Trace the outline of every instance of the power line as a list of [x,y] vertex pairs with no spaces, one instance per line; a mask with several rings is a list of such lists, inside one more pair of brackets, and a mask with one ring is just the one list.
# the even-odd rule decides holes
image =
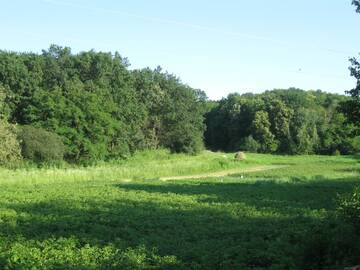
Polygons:
[[294,43],[288,42],[283,40],[275,39],[269,37],[257,35],[251,35],[246,33],[242,33],[235,31],[229,31],[224,29],[203,25],[198,24],[194,24],[186,22],[155,17],[145,16],[123,11],[112,9],[106,8],[92,7],[85,5],[81,5],[63,1],[55,0],[39,0],[45,3],[49,4],[72,7],[74,8],[86,10],[94,12],[98,12],[117,15],[120,15],[140,20],[153,22],[163,24],[173,25],[196,30],[200,31],[204,31],[216,33],[224,35],[236,37],[244,39],[253,40],[258,40],[266,42],[270,42],[289,49],[293,49],[312,50],[321,51],[334,54],[340,54],[345,55],[348,57],[354,54],[354,52],[329,48],[320,47],[308,45],[304,46],[299,46]]

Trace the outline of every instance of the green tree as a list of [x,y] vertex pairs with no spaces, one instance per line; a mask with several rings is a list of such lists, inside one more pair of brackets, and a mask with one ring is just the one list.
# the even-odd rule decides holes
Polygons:
[[267,112],[263,111],[259,111],[255,113],[255,117],[253,122],[252,131],[253,129],[254,139],[261,145],[258,149],[258,151],[265,153],[271,153],[276,151],[277,149],[277,143],[275,139],[275,136],[271,133],[270,128],[271,125],[269,120],[269,116]]
[[277,89],[260,94],[232,94],[216,103],[206,115],[206,121],[207,129],[205,133],[206,146],[214,150],[236,151],[240,149],[250,151],[273,152],[291,154],[310,154],[314,153],[325,154],[331,154],[336,148],[343,153],[349,153],[355,151],[358,140],[349,137],[354,131],[353,125],[345,125],[337,108],[339,103],[350,99],[345,96],[325,93],[319,90],[315,91],[304,91],[299,89],[292,88],[288,89]]
[[30,126],[21,126],[18,131],[18,137],[21,143],[21,153],[24,158],[33,161],[37,163],[52,163],[64,160],[63,159],[64,153],[64,146],[62,141],[60,137],[56,134],[47,131],[41,128],[37,128]]
[[[351,64],[352,64],[350,68],[351,74],[357,81],[356,87],[353,89],[347,92],[352,98],[352,99],[342,103],[341,106],[341,111],[345,114],[349,121],[357,125],[358,126],[360,126],[360,63],[356,58],[352,58],[351,60],[350,58]],[[356,6],[357,7],[356,11],[360,14],[360,1],[358,0],[353,0],[352,4]]]
[[247,136],[249,137],[244,138],[244,139],[240,146],[240,150],[245,151],[252,152],[254,153],[258,152],[261,147],[260,143],[255,140],[252,135]]
[[164,146],[169,148],[174,152],[184,152],[193,154],[199,152],[203,147],[203,134],[205,129],[204,120],[205,107],[203,97],[199,92],[194,91],[189,87],[180,83],[179,79],[173,76],[174,75],[165,74],[166,81],[165,82],[166,95],[163,109],[162,110],[163,131],[160,135],[160,141],[162,141]]
[[292,147],[293,147],[292,152],[296,154],[310,154],[314,153],[316,148],[319,143],[319,138],[317,128],[317,121],[319,117],[319,110],[299,108],[295,110],[290,124],[290,130],[293,144]]
[[278,152],[283,153],[293,153],[292,144],[293,144],[290,132],[290,122],[293,114],[293,110],[287,106],[281,99],[275,98],[269,98],[267,101],[267,110],[269,114],[269,118],[271,125],[271,132],[275,135],[277,140],[279,141]]
[[357,59],[353,58],[354,59],[351,59],[352,66],[350,67],[351,75],[357,79],[357,84],[355,88],[347,92],[351,97],[351,99],[346,101],[341,104],[341,111],[345,114],[349,121],[359,126],[360,124],[360,63]]
[[203,92],[191,88],[183,83],[176,77],[158,69],[154,70],[146,69],[138,71],[128,71],[128,60],[118,54],[90,51],[73,54],[70,48],[53,45],[47,50],[43,50],[41,54],[0,52],[0,84],[10,91],[7,100],[9,111],[9,118],[11,122],[38,127],[60,135],[66,146],[65,156],[68,161],[85,162],[125,157],[139,150],[152,148],[167,147],[173,151],[196,152],[202,148],[202,138],[204,130],[205,97]]
[[0,118],[0,166],[13,166],[17,164],[22,158],[20,153],[20,149],[19,142],[17,139],[16,134],[15,127],[4,120]]
[[4,88],[0,86],[0,166],[13,166],[21,160],[20,147],[19,142],[16,137],[16,133],[15,126],[8,123],[6,118],[7,112],[7,107],[5,103],[6,94]]
[[154,70],[146,69],[133,71],[136,93],[138,94],[139,104],[143,104],[145,109],[142,125],[142,141],[145,147],[151,148],[166,147],[175,152],[195,153],[199,151],[203,148],[203,135],[205,127],[204,122],[204,115],[206,108],[206,96],[203,91],[195,90],[184,84],[175,76],[162,71],[160,67]]

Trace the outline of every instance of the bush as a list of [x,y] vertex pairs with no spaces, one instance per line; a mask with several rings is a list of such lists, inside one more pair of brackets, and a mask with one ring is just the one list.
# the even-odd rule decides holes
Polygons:
[[24,158],[33,161],[37,163],[52,163],[57,162],[63,160],[65,148],[60,136],[56,134],[47,131],[41,128],[37,128],[30,126],[22,126],[19,130],[18,134],[18,138],[21,142],[21,153]]
[[355,153],[356,153],[360,152],[360,136],[355,136],[357,137],[350,138],[350,143],[352,147],[352,152]]
[[356,186],[358,187],[355,187],[352,193],[340,197],[338,210],[340,214],[348,223],[353,225],[359,235],[360,233],[360,186]]
[[20,148],[19,141],[17,140],[14,126],[13,126],[9,124],[4,120],[0,120],[0,165],[3,166],[11,166],[9,167],[16,165],[21,159]]
[[256,153],[260,148],[261,146],[259,142],[257,142],[251,135],[247,137],[246,137],[240,147],[240,150]]
[[314,269],[318,270],[325,269],[344,269],[344,267],[359,264],[358,260],[360,252],[360,186],[357,186],[350,194],[342,195],[338,202],[338,215],[330,217],[324,222],[319,224],[310,232],[305,236],[301,256],[301,265],[300,269],[309,270]]
[[352,226],[343,222],[341,219],[330,219],[318,225],[304,237],[302,249],[300,256],[300,265],[299,269],[308,270],[332,270],[343,269],[346,267],[358,264],[358,260],[360,252],[360,236],[356,235]]
[[201,132],[192,129],[188,127],[185,127],[182,129],[174,127],[173,130],[169,131],[166,136],[165,143],[165,147],[169,148],[172,153],[179,153],[196,154],[203,150],[203,144]]

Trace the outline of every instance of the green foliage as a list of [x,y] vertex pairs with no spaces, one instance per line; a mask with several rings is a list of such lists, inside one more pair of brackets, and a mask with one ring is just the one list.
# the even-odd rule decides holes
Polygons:
[[128,270],[139,269],[174,269],[178,263],[173,256],[159,256],[156,249],[149,250],[144,246],[139,246],[134,248],[120,249],[113,246],[115,245],[107,245],[102,247],[87,244],[82,246],[76,238],[60,238],[58,239],[50,238],[41,243],[33,241],[12,245],[10,250],[4,254],[9,259],[6,263],[0,261],[0,266],[9,269],[43,269],[47,270],[54,269],[80,270],[95,269],[111,270],[122,269]]
[[0,84],[0,119],[6,119],[8,115],[6,114],[8,113],[7,110],[8,109],[5,101],[6,99],[6,91]]
[[306,270],[332,270],[343,269],[346,267],[357,265],[360,252],[360,237],[354,233],[354,229],[350,226],[338,220],[328,216],[328,220],[322,223],[318,224],[304,235],[303,245],[301,251],[299,269]]
[[[340,109],[346,116],[347,118],[350,122],[356,124],[359,130],[360,123],[360,63],[358,59],[354,58],[350,59],[351,64],[352,64],[350,68],[351,76],[352,76],[357,80],[356,87],[350,91],[346,91],[346,93],[350,95],[352,99],[342,102]],[[356,11],[360,13],[360,1],[356,0],[353,0],[351,3],[357,7]],[[358,130],[357,130],[358,133],[360,131]]]
[[319,224],[309,232],[307,233],[302,251],[301,262],[301,269],[342,269],[346,266],[350,266],[358,264],[358,260],[360,252],[360,186],[356,186],[352,192],[343,194],[339,197],[337,209],[338,216],[332,215],[328,216],[325,222]]
[[203,92],[191,88],[185,85],[176,77],[158,69],[154,70],[147,69],[132,71],[128,71],[128,61],[117,54],[90,51],[72,54],[70,48],[53,45],[47,50],[43,50],[42,54],[0,52],[0,85],[10,91],[7,100],[10,121],[23,125],[38,126],[62,136],[66,148],[65,157],[68,161],[87,163],[102,160],[124,158],[139,150],[167,147],[173,151],[195,153],[201,149],[204,124],[205,97]]
[[15,166],[21,159],[20,150],[20,146],[16,136],[15,127],[7,122],[6,115],[7,117],[7,107],[5,102],[6,94],[4,89],[0,87],[0,166]]
[[350,67],[351,75],[357,80],[357,84],[355,88],[347,92],[351,97],[351,99],[346,101],[342,102],[340,109],[346,116],[350,122],[354,123],[355,124],[359,127],[360,123],[360,63],[356,58],[352,58],[351,61],[352,66]]
[[345,218],[347,222],[353,225],[356,229],[359,235],[360,235],[360,186],[356,186],[351,193],[342,196],[339,201],[339,211],[344,218]]
[[62,160],[64,155],[64,146],[60,137],[56,134],[47,131],[41,128],[37,128],[30,126],[23,126],[19,128],[18,134],[18,138],[21,143],[21,153],[24,158],[32,161],[38,163],[50,163],[57,162]]
[[[128,159],[112,163],[103,163],[85,168],[73,166],[65,169],[53,168],[28,168],[15,171],[0,169],[0,269],[245,269],[341,269],[358,263],[359,242],[351,227],[339,220],[324,221],[335,215],[337,206],[333,199],[338,194],[347,194],[359,181],[358,172],[360,165],[356,156],[290,156],[257,154],[247,153],[247,159],[240,163],[232,161],[234,154],[214,153],[205,151],[198,156],[179,154],[170,154],[168,150],[139,152]],[[205,172],[207,179],[182,179],[167,181],[158,178],[166,176],[197,175]],[[219,177],[218,173],[225,169],[232,175]],[[260,169],[274,164],[278,166],[269,171]]]
[[259,142],[257,142],[251,135],[247,137],[246,137],[243,142],[240,146],[240,150],[246,151],[254,153],[258,152],[261,146]]
[[271,133],[270,129],[271,125],[269,119],[268,113],[264,111],[259,111],[255,113],[255,117],[254,117],[252,130],[256,140],[259,142],[259,146],[258,151],[263,153],[274,152],[277,150],[277,143],[275,140],[275,136]]
[[167,73],[162,73],[160,67],[153,71],[146,69],[138,71],[134,71],[135,83],[137,91],[140,95],[140,102],[145,105],[147,112],[144,120],[145,126],[143,136],[145,143],[148,147],[153,149],[160,146],[169,148],[173,152],[177,153],[181,152],[194,154],[203,149],[203,134],[205,129],[203,116],[206,110],[205,106],[206,97],[204,93],[200,91],[196,91],[187,86],[182,84],[179,79],[174,76]]
[[351,139],[356,132],[356,126],[347,123],[345,116],[338,109],[338,104],[349,99],[344,96],[329,94],[319,91],[306,91],[291,88],[287,90],[279,90],[267,91],[261,94],[232,94],[222,100],[206,114],[206,121],[207,129],[205,133],[206,146],[214,150],[238,151],[239,145],[244,151],[248,147],[243,144],[251,137],[260,145],[255,147],[257,152],[268,153],[301,154],[332,154],[337,148],[343,154],[355,153],[360,150],[355,141]]
[[356,137],[349,138],[350,144],[351,146],[354,150],[354,152],[359,151],[360,147],[360,136],[354,136]]
[[290,131],[293,142],[291,152],[294,154],[312,154],[316,152],[320,143],[318,127],[322,125],[322,122],[319,123],[319,116],[316,111],[309,109],[304,109],[300,108],[295,111],[291,122]]
[[271,126],[272,132],[275,136],[275,138],[280,142],[276,150],[280,153],[292,153],[292,138],[290,132],[290,122],[293,115],[293,110],[285,104],[285,102],[279,99],[270,96],[266,106],[269,113],[269,118],[271,122]]
[[14,166],[21,160],[20,147],[19,142],[16,135],[15,128],[14,126],[9,124],[4,120],[0,119],[0,166],[7,166],[9,167]]
[[345,116],[341,112],[332,116],[326,126],[319,133],[321,144],[320,144],[322,148],[319,149],[319,153],[332,154],[337,150],[342,154],[346,154],[359,152],[360,148],[357,147],[356,140],[354,142],[354,135],[357,129],[353,124],[347,124]]

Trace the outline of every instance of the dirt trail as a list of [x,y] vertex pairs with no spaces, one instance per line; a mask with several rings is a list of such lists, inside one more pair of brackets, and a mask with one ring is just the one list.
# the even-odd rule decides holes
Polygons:
[[166,177],[162,177],[159,179],[163,181],[178,180],[197,179],[213,177],[221,177],[228,176],[234,174],[250,173],[255,172],[263,171],[288,167],[288,165],[266,165],[262,166],[258,166],[244,169],[245,168],[238,168],[232,169],[216,172],[191,175],[179,176]]

